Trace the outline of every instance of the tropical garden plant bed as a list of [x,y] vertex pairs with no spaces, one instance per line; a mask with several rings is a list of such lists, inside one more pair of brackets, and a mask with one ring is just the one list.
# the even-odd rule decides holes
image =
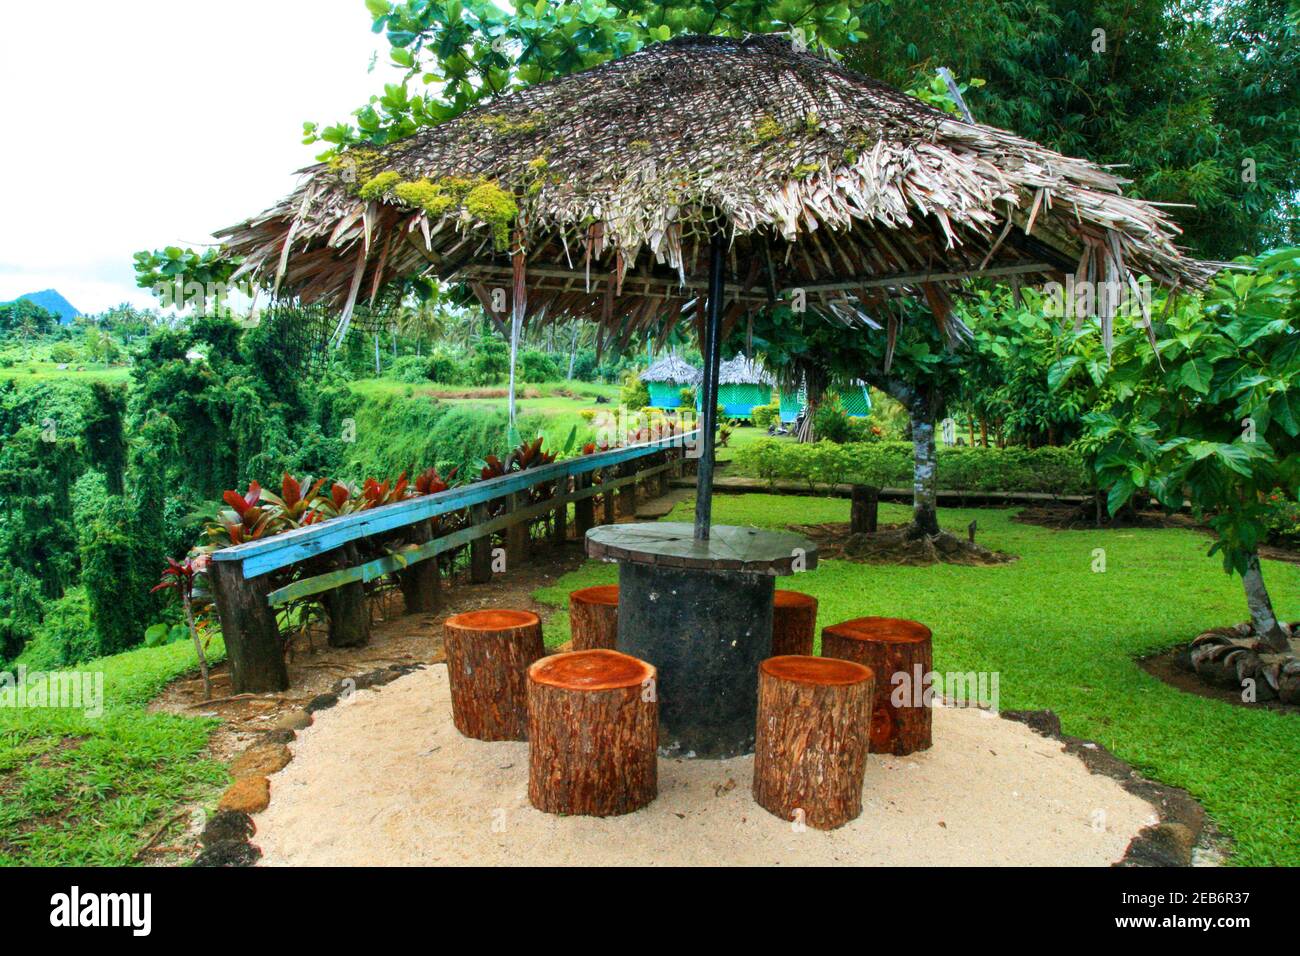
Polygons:
[[1183,644],[1157,654],[1142,657],[1136,661],[1142,670],[1169,685],[1183,692],[1253,710],[1265,710],[1283,714],[1300,715],[1300,705],[1284,703],[1277,699],[1244,701],[1241,688],[1208,681],[1198,674],[1190,662],[1190,644]]

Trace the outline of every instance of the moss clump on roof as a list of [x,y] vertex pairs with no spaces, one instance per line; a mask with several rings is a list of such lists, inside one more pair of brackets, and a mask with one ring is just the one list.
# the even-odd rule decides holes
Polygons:
[[373,176],[361,185],[358,194],[363,200],[375,200],[380,198],[401,181],[400,174],[394,171],[386,171]]
[[649,150],[651,145],[648,140],[640,139],[629,141],[628,148],[640,152],[644,152]]
[[806,179],[818,172],[821,168],[820,164],[816,163],[804,163],[796,166],[792,171],[792,177],[801,180]]
[[532,111],[524,116],[513,118],[503,114],[496,114],[488,113],[474,118],[475,123],[501,136],[509,136],[535,132],[544,125],[544,115],[539,111]]
[[820,129],[820,118],[815,110],[810,110],[805,116],[804,121],[804,125],[807,132],[812,133],[817,133]]
[[841,157],[843,163],[850,165],[856,164],[859,158],[859,154],[857,150],[850,147],[844,150]]
[[504,250],[509,247],[510,229],[518,214],[518,206],[512,194],[493,182],[483,182],[471,189],[465,198],[464,206],[467,213],[472,217],[491,226],[495,247],[499,250]]
[[394,195],[402,201],[419,208],[431,215],[440,216],[457,203],[457,197],[454,192],[426,179],[399,184],[393,190]]
[[785,131],[778,121],[770,115],[764,115],[754,128],[754,138],[759,143],[765,143],[781,137]]

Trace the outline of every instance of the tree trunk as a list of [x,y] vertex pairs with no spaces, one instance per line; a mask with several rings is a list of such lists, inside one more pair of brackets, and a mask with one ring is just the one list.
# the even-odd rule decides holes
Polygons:
[[938,534],[940,530],[937,518],[937,497],[936,493],[937,461],[935,438],[934,416],[929,403],[918,401],[909,408],[912,428],[912,439],[914,450],[914,515],[910,534],[915,537],[920,535],[933,536]]
[[774,592],[772,656],[799,655],[812,656],[816,629],[817,600],[810,595],[795,591],[778,589]]
[[875,694],[870,731],[872,752],[904,755],[931,747],[931,708],[925,693],[924,678],[932,669],[932,643],[930,630],[918,622],[901,619],[865,617],[824,628],[822,635],[822,656],[854,661],[871,669],[876,677]]
[[648,805],[657,794],[658,713],[654,667],[633,657],[609,650],[590,650],[549,656],[529,667],[527,687],[529,756],[529,802],[543,812],[604,817],[629,813]]
[[1288,637],[1275,616],[1271,600],[1263,578],[1259,557],[1255,551],[1248,556],[1246,572],[1241,576],[1255,634],[1276,651],[1283,652],[1289,650]]
[[851,492],[850,533],[854,534],[875,533],[878,527],[879,488],[862,485],[852,485]]
[[573,339],[572,340],[567,375],[567,380],[572,380],[576,358],[577,345],[579,337],[579,331],[580,327],[575,320]]
[[846,661],[818,657],[784,656],[770,658],[760,663],[758,681],[758,712],[753,778],[754,801],[777,817],[823,830],[835,829],[861,815],[862,792],[868,749],[868,730],[875,678],[868,668]]
[[544,655],[540,619],[533,612],[510,610],[482,610],[453,615],[444,622],[444,642],[455,727],[465,736],[483,740],[527,740],[527,669]]
[[378,330],[374,334],[374,351],[375,373],[378,377],[381,373],[380,344]]
[[617,645],[618,601],[618,585],[605,585],[571,591],[569,608],[572,645],[574,651],[597,649],[615,650]]

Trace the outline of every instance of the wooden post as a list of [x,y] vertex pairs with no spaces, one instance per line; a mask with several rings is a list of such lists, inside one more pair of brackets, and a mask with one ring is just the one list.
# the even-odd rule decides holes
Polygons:
[[879,488],[855,484],[851,488],[850,532],[854,534],[865,533],[876,533],[878,526]]
[[810,595],[795,591],[778,589],[774,593],[772,656],[797,655],[812,656],[816,631],[817,600]]
[[553,544],[557,547],[563,547],[567,540],[568,514],[568,494],[569,478],[565,476],[557,480],[555,497],[558,502],[554,512],[554,522],[552,530]]
[[[627,516],[634,515],[636,510],[637,481],[634,479],[618,489],[617,508],[618,513]],[[619,476],[624,478],[635,475],[637,468],[636,459],[626,462],[618,468]]]
[[[529,521],[521,520],[507,527],[507,559],[511,567],[516,567],[527,561],[530,543],[530,530]],[[511,512],[517,512],[527,507],[529,503],[528,491],[515,492],[510,496],[509,507]]]
[[[470,576],[472,583],[480,584],[491,582],[492,575],[491,534],[470,541]],[[473,505],[470,509],[470,521],[472,525],[480,525],[486,523],[490,517],[488,502]]]
[[664,451],[655,456],[656,465],[663,469],[657,474],[657,496],[661,497],[667,495],[670,489],[671,451]]
[[780,818],[824,830],[834,829],[859,816],[868,748],[868,729],[875,677],[869,668],[848,661],[806,656],[782,656],[765,659],[759,666],[758,713],[754,763],[753,792],[756,803]]
[[275,611],[266,600],[272,585],[267,574],[245,580],[241,562],[213,560],[210,565],[210,577],[230,667],[232,692],[237,694],[288,690],[289,682]]
[[[398,572],[397,577],[404,598],[406,614],[435,612],[439,607],[439,580],[438,557],[434,557],[412,564]],[[424,544],[434,539],[434,519],[427,519],[412,526],[410,540],[416,544]]]
[[[353,647],[365,645],[369,641],[370,617],[364,586],[360,581],[353,581],[324,592],[322,597],[329,619],[328,644],[334,647]],[[353,567],[360,563],[360,556],[355,542],[349,542],[336,550],[336,565],[341,568]]]
[[[576,532],[579,542],[585,541],[586,533],[595,525],[594,508],[594,497],[588,496],[574,502]],[[588,489],[592,484],[592,473],[588,472],[575,476],[575,491]]]
[[[876,675],[875,699],[871,720],[871,752],[904,755],[932,746],[932,710],[925,702],[923,680],[932,669],[932,642],[930,629],[921,623],[909,620],[865,616],[828,627],[822,631],[822,656],[858,662],[870,668]],[[900,686],[903,691],[904,706],[896,706],[891,698]],[[901,685],[895,684],[895,674],[907,676]]]
[[571,635],[573,650],[616,649],[619,589],[617,585],[590,587],[571,591],[569,607]]
[[657,708],[654,666],[612,650],[589,650],[543,657],[528,669],[529,802],[543,812],[575,815],[608,816],[630,813],[649,804],[657,794]]
[[444,622],[444,640],[454,724],[464,736],[485,740],[525,740],[527,731],[526,673],[529,666],[544,655],[540,619],[532,612],[513,610],[481,610],[454,615]]
[[601,470],[602,484],[602,492],[603,524],[612,524],[616,523],[615,503],[613,490],[609,488],[609,483],[613,480],[618,468],[607,467]]

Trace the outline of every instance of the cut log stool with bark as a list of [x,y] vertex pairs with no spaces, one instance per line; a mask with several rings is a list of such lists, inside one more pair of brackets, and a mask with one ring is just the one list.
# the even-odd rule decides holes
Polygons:
[[799,655],[812,656],[816,630],[817,600],[810,595],[795,591],[777,589],[774,593],[774,604],[772,656]]
[[[925,701],[923,679],[932,671],[932,642],[930,629],[917,621],[879,617],[863,617],[827,627],[822,632],[822,656],[854,661],[869,667],[877,676],[871,724],[871,752],[904,755],[929,748],[932,743],[932,711]],[[903,706],[895,706],[891,698],[897,687],[904,698]],[[905,674],[907,679],[900,686],[895,684],[894,674]]]
[[756,803],[783,820],[801,822],[816,829],[831,830],[860,816],[875,677],[870,668],[845,660],[797,655],[771,657],[760,664],[753,792]]
[[618,604],[619,590],[617,585],[605,585],[575,590],[570,593],[570,624],[573,650],[616,649]]
[[572,815],[613,816],[632,812],[649,804],[657,794],[658,714],[654,667],[636,658],[612,650],[595,649],[548,656],[534,663],[528,670],[529,801],[543,812]]
[[482,740],[525,740],[527,731],[527,671],[529,666],[544,655],[540,618],[532,612],[516,610],[478,610],[452,616],[444,622],[444,640],[454,724],[463,735]]

